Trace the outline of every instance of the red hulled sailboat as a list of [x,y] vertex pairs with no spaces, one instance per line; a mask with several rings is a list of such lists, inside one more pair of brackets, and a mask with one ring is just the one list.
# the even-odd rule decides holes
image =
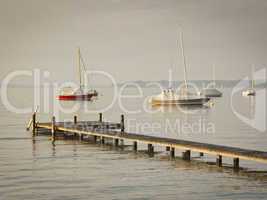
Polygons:
[[[98,96],[98,92],[95,90],[87,90],[84,86],[84,80],[82,77],[82,70],[86,71],[85,66],[83,59],[81,55],[80,48],[78,48],[78,60],[79,78],[79,88],[75,89],[74,89],[70,87],[63,88],[63,89],[58,97],[59,100],[63,100],[70,101],[80,100],[89,101]],[[83,70],[82,68],[83,65]],[[82,63],[82,67],[81,65]]]

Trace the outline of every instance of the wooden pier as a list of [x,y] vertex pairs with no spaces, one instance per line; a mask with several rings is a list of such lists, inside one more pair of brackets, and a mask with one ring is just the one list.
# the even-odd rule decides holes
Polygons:
[[191,152],[199,152],[200,157],[204,155],[204,153],[216,156],[216,165],[222,168],[223,164],[222,159],[226,157],[233,159],[233,168],[238,171],[239,167],[239,160],[241,159],[259,162],[267,164],[267,152],[238,148],[220,145],[209,144],[183,140],[166,138],[144,135],[143,134],[129,133],[124,131],[124,116],[121,114],[121,122],[117,123],[103,122],[102,118],[102,114],[99,114],[99,121],[79,121],[75,115],[72,122],[57,122],[53,116],[51,122],[45,123],[36,122],[36,113],[34,113],[31,120],[28,125],[28,131],[31,128],[34,137],[40,130],[44,130],[47,133],[51,134],[52,142],[55,142],[58,134],[66,136],[74,134],[83,140],[84,136],[92,138],[95,142],[99,140],[103,145],[105,143],[105,139],[113,139],[115,146],[119,146],[119,141],[123,141],[125,140],[133,142],[133,151],[138,152],[138,143],[146,143],[148,148],[148,153],[150,157],[154,157],[154,146],[156,145],[164,147],[170,152],[170,157],[175,159],[175,149],[185,150],[182,154],[182,159],[189,161],[191,160]]

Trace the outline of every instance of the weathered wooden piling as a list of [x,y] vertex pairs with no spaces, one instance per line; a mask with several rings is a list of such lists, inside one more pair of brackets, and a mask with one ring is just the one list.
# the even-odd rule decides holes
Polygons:
[[[74,122],[74,126],[76,126],[78,121],[77,116],[75,115],[73,120]],[[74,133],[74,137],[77,138],[78,134],[76,133]]]
[[32,118],[32,136],[35,136],[36,134],[36,113],[33,113]]
[[101,144],[105,144],[105,137],[101,136],[100,142]]
[[149,155],[152,145],[152,144],[149,144],[147,145],[148,149],[148,153]]
[[95,135],[94,134],[93,139],[94,143],[97,143],[97,136]]
[[103,120],[103,114],[101,113],[99,113],[99,122],[102,122]]
[[233,158],[233,167],[235,171],[238,171],[240,169],[239,166],[239,158]]
[[154,155],[154,148],[152,144],[148,144],[148,155],[151,157],[155,156]]
[[176,148],[172,147],[170,149],[170,155],[171,159],[174,159],[175,157],[175,149]]
[[124,124],[125,126],[124,121],[124,115],[121,115],[121,132],[124,132],[125,131],[125,127]]
[[56,136],[56,127],[55,122],[56,124],[55,116],[53,116],[52,119],[51,131],[51,135],[52,139],[51,137],[53,144],[55,142]]
[[218,155],[216,159],[216,165],[220,167],[222,167],[222,156],[220,155]]
[[117,139],[114,139],[114,146],[117,147],[119,146],[119,139],[115,138]]
[[150,157],[153,157],[154,155],[154,146],[152,144],[151,148]]
[[133,144],[133,151],[136,152],[137,152],[137,141],[134,141]]
[[84,135],[82,134],[80,134],[80,140],[83,141],[84,139]]
[[191,151],[190,150],[186,150],[186,151],[182,153],[182,159],[188,161],[190,161],[191,157]]

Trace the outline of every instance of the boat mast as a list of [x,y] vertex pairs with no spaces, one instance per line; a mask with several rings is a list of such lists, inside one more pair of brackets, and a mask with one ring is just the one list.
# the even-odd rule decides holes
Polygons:
[[79,81],[80,89],[82,89],[82,85],[81,72],[81,57],[80,48],[78,48],[78,63],[79,77]]
[[254,89],[254,68],[252,65],[251,70],[251,89]]
[[186,90],[188,89],[187,78],[187,74],[186,63],[186,59],[184,53],[183,38],[183,34],[181,30],[180,34],[180,38],[181,46],[183,61],[184,67],[184,82]]
[[216,86],[216,82],[215,79],[216,81],[215,76],[215,65],[213,65],[213,85],[215,90]]

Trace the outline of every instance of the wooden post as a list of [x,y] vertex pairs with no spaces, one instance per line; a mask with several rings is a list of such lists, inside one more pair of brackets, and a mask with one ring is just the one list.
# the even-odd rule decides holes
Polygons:
[[54,144],[56,137],[56,133],[55,120],[55,116],[53,116],[52,118],[51,131],[52,141]]
[[172,147],[170,150],[170,155],[171,159],[174,159],[175,157],[175,148]]
[[235,171],[238,171],[239,169],[239,158],[234,158],[233,161],[233,167]]
[[149,144],[147,145],[148,147],[148,153],[149,155],[151,150],[152,144]]
[[[74,119],[74,125],[77,125],[77,116],[75,114]],[[74,133],[75,140],[77,138],[78,134],[76,133]]]
[[99,113],[99,122],[102,122],[103,118],[101,117],[103,117],[102,113]]
[[190,161],[191,157],[191,153],[190,150],[186,150],[186,151],[182,153],[182,159],[185,160]]
[[77,116],[75,114],[74,119],[74,123],[76,126],[77,122]]
[[136,152],[137,152],[137,141],[134,141],[133,144],[133,151]]
[[93,136],[94,141],[96,144],[97,140],[97,136]]
[[153,157],[154,155],[154,148],[152,144],[148,144],[148,153],[150,157]]
[[101,138],[101,144],[105,144],[105,139],[102,135]]
[[35,136],[36,134],[36,114],[35,112],[32,116],[32,136]]
[[170,151],[170,146],[166,146],[166,151]]
[[199,154],[200,157],[203,157],[204,155],[203,151],[202,153],[201,151]]
[[218,155],[216,159],[216,165],[220,167],[222,167],[222,156],[220,155]]
[[124,115],[121,115],[121,132],[124,132],[125,131],[124,122]]
[[124,147],[124,140],[122,139],[120,139],[120,143],[121,147]]
[[119,145],[119,139],[115,139],[114,142],[115,147],[118,147]]

